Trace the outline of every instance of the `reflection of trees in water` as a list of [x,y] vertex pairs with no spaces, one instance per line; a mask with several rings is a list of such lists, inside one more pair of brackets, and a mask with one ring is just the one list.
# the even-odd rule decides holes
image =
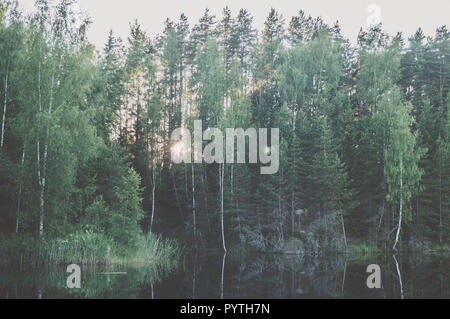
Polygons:
[[[67,275],[64,268],[56,268],[51,271],[42,270],[37,273],[23,271],[14,273],[0,273],[0,298],[88,298],[191,298],[195,299],[226,298],[344,298],[400,298],[402,289],[404,298],[450,298],[450,256],[422,255],[396,255],[397,265],[392,255],[379,256],[356,260],[343,254],[337,254],[324,257],[259,254],[244,256],[229,254],[224,258],[223,254],[193,254],[187,256],[183,266],[172,272],[168,268],[149,267],[140,265],[126,267],[100,268],[82,268],[82,290],[70,290],[65,288]],[[379,264],[381,268],[382,282],[382,289],[368,289],[366,285],[368,275],[366,271],[368,264]],[[127,271],[126,275],[104,275],[99,273]],[[399,271],[402,279],[400,287]]]
[[[366,257],[366,259],[355,259],[343,254],[330,255],[325,258],[320,258],[308,256],[296,256],[266,255],[259,255],[227,259],[225,274],[225,296],[235,298],[281,298],[285,299],[294,298],[400,298],[403,293],[403,298],[449,297],[449,270],[450,261],[448,257],[428,256],[397,256],[398,268],[392,255],[377,257]],[[368,275],[367,266],[373,263],[381,265],[382,289],[369,289],[366,284]],[[219,283],[214,277],[214,267],[203,268],[208,273],[209,283],[209,292],[214,291],[214,282]],[[198,296],[203,295],[201,284],[196,287]],[[220,272],[219,262],[216,269],[216,273]],[[197,273],[197,277],[201,277],[206,274]],[[216,284],[216,292],[221,285]],[[401,282],[399,276],[399,270],[401,274]],[[208,297],[214,296],[209,293]]]
[[448,255],[439,257],[430,254],[420,257],[412,255],[398,260],[401,269],[405,298],[441,298],[450,299],[450,259]]
[[[130,266],[93,267],[93,268],[82,267],[81,289],[67,289],[66,282],[69,275],[64,267],[57,267],[49,269],[25,270],[10,273],[6,276],[0,275],[0,298],[86,298],[152,298],[154,285],[165,279],[175,266],[169,268],[155,265],[134,265]],[[126,272],[126,274],[112,274],[109,272]]]
[[397,271],[397,276],[399,281],[400,289],[400,298],[403,299],[404,299],[403,281],[402,279],[401,272],[399,265],[399,264],[395,255],[394,253],[393,256],[393,260],[394,260]]
[[[343,294],[343,288],[345,288],[344,273],[347,277],[346,261],[347,263],[347,256],[342,254],[330,255],[328,258],[320,258],[308,257],[303,270],[303,276],[304,288],[303,297],[327,298],[340,298]],[[303,294],[299,294],[300,298]]]
[[238,298],[251,296],[253,298],[279,298],[286,299],[293,298],[322,297],[339,297],[342,289],[342,279],[345,262],[344,256],[320,260],[303,256],[259,255],[232,261],[235,265],[227,267],[238,270],[232,272],[226,282],[228,283],[227,294]]

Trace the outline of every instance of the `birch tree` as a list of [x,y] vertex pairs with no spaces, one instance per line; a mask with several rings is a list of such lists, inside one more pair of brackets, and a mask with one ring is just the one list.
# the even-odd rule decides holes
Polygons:
[[8,105],[10,98],[11,86],[17,86],[17,79],[11,79],[11,75],[18,74],[16,70],[18,66],[20,53],[21,55],[23,51],[23,46],[22,44],[24,36],[23,24],[17,15],[17,8],[11,8],[8,17],[9,18],[7,24],[0,24],[0,55],[2,58],[0,62],[0,71],[2,82],[2,116],[1,125],[0,146],[0,150],[3,150],[5,140]]
[[386,162],[384,172],[388,189],[387,196],[387,200],[393,204],[393,207],[398,207],[398,223],[396,227],[396,231],[393,249],[395,251],[399,242],[401,233],[402,223],[411,219],[411,214],[405,214],[404,208],[408,206],[411,198],[416,190],[421,178],[423,171],[418,167],[418,163],[426,150],[416,145],[416,135],[411,132],[411,127],[413,123],[413,119],[409,113],[412,105],[403,103],[401,99],[401,93],[396,87],[385,95],[380,104],[389,128],[389,140],[386,155]]

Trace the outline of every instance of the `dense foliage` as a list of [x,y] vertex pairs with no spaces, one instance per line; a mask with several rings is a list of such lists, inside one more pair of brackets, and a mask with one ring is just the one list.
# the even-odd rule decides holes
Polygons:
[[[0,233],[30,234],[42,238],[65,238],[68,234],[95,233],[123,246],[139,246],[144,233],[152,231],[175,237],[200,248],[226,248],[228,243],[259,250],[278,249],[342,250],[364,243],[373,247],[427,249],[450,244],[450,164],[448,97],[450,74],[450,34],[445,26],[438,29],[434,37],[426,39],[420,27],[411,39],[385,34],[380,24],[360,32],[356,47],[342,37],[338,23],[330,26],[320,18],[307,17],[302,11],[288,21],[274,9],[270,11],[263,30],[257,32],[252,25],[253,17],[243,8],[235,17],[227,7],[219,19],[206,10],[198,23],[191,27],[183,14],[178,21],[167,20],[163,35],[151,39],[135,21],[125,44],[111,32],[102,51],[98,53],[85,37],[90,20],[73,10],[72,0],[63,0],[55,7],[49,7],[47,0],[37,0],[35,15],[24,17],[16,8],[16,3],[2,3],[0,13],[0,64],[2,119],[0,162]],[[280,128],[280,171],[274,175],[260,175],[260,164],[174,164],[171,160],[170,132],[181,126],[192,128],[196,119],[202,119],[204,128]]]

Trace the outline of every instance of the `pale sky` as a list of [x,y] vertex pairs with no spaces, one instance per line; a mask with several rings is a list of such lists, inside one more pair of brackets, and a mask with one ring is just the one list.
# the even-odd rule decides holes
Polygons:
[[[150,0],[78,0],[79,5],[82,10],[87,12],[93,21],[88,34],[89,40],[99,48],[103,47],[110,29],[118,36],[125,40],[129,33],[129,24],[137,19],[148,34],[152,37],[163,31],[163,24],[167,17],[177,21],[183,11],[189,19],[190,27],[196,24],[206,8],[218,17],[222,16],[222,9],[227,5],[232,11],[233,15],[237,15],[240,8],[246,8],[254,17],[254,26],[261,30],[271,7],[276,9],[289,21],[290,17],[297,14],[299,10],[303,9],[307,15],[320,16],[330,25],[339,20],[343,35],[354,43],[361,26],[366,27],[369,17],[377,16],[375,11],[369,10],[369,4],[376,4],[380,9],[380,18],[384,28],[389,34],[393,35],[400,30],[406,38],[410,36],[421,26],[426,35],[433,35],[437,27],[445,24],[450,29],[450,0],[295,0],[162,0],[158,1]],[[19,0],[19,4],[28,11],[33,7],[34,0]]]

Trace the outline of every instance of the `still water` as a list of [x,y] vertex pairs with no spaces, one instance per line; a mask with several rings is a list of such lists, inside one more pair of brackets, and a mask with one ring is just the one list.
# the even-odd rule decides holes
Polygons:
[[[120,298],[177,299],[262,298],[304,299],[312,298],[450,298],[450,255],[446,254],[399,255],[395,257],[388,255],[360,258],[343,255],[333,255],[324,257],[306,256],[254,255],[245,257],[207,253],[190,253],[177,266],[169,269],[147,265],[138,265],[98,267],[82,267],[81,289],[69,289],[65,286],[68,275],[65,267],[35,270],[2,269],[0,275],[0,298],[57,298]],[[381,269],[382,285],[380,289],[369,289],[366,282],[369,275],[366,271],[369,264],[378,264]]]

